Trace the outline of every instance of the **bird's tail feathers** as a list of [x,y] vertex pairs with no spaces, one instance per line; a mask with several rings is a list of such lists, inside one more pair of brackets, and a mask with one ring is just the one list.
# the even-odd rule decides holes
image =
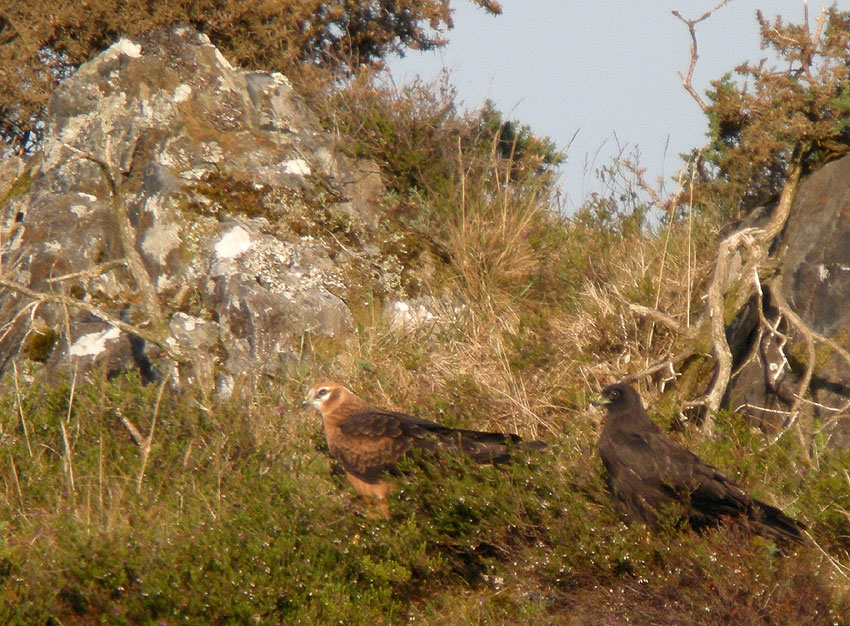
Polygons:
[[788,516],[777,508],[758,500],[753,500],[752,504],[753,512],[751,519],[755,526],[764,534],[782,540],[790,540],[796,542],[802,542],[804,538],[803,532],[806,528],[806,525]]
[[504,462],[509,460],[512,449],[517,448],[529,451],[541,451],[547,447],[545,443],[540,441],[524,442],[519,435],[466,430],[459,430],[459,447],[474,460],[479,463],[497,463]]

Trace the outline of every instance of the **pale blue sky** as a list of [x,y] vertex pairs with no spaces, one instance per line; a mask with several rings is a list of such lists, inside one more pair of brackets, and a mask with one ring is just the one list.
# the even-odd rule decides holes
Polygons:
[[[448,32],[449,45],[435,52],[411,52],[390,64],[397,85],[417,75],[434,79],[444,66],[451,71],[451,79],[466,109],[478,108],[488,97],[508,116],[530,125],[537,134],[548,136],[563,149],[578,132],[568,151],[568,163],[563,167],[562,184],[567,211],[579,205],[588,192],[601,190],[592,170],[607,163],[625,145],[627,154],[638,148],[650,182],[663,175],[669,182],[682,165],[678,155],[704,143],[706,120],[696,103],[683,89],[677,72],[688,71],[690,38],[686,26],[671,13],[676,8],[685,18],[695,19],[718,4],[720,0],[610,0],[603,2],[568,0],[502,0],[503,14],[493,18],[467,0],[455,0],[455,28]],[[802,21],[804,0],[733,0],[697,26],[700,58],[694,76],[694,85],[701,95],[713,80],[745,60],[756,60],[768,54],[759,49],[758,25],[754,15],[760,7],[767,16],[782,14],[787,21]],[[811,23],[819,13],[820,3],[810,3]],[[850,0],[841,0],[838,8],[850,9]]]

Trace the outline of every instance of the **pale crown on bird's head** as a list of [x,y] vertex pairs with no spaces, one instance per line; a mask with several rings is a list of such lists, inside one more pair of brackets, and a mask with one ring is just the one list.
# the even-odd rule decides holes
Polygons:
[[324,382],[310,387],[304,400],[303,406],[311,406],[321,412],[328,402],[335,398],[338,398],[341,393],[347,391],[344,387],[336,383],[328,382]]

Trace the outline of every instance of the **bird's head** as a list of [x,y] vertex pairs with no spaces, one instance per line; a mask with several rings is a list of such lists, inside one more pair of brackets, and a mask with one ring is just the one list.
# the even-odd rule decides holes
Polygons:
[[346,388],[337,383],[331,382],[322,382],[309,388],[301,406],[310,406],[314,408],[324,415],[328,413],[335,406],[347,395],[351,395]]
[[629,407],[641,407],[639,394],[627,383],[617,383],[605,387],[600,393],[598,399],[593,402],[594,405],[598,405],[605,406],[609,412],[614,412]]

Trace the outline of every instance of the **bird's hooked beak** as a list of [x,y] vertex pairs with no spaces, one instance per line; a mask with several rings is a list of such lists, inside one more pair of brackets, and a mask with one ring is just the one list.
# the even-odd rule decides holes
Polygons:
[[313,395],[312,391],[308,391],[303,400],[301,406],[303,407],[307,407],[312,406],[312,403],[314,399],[314,395]]
[[599,393],[595,393],[591,395],[591,400],[590,404],[595,407],[609,405],[611,400],[603,396]]

